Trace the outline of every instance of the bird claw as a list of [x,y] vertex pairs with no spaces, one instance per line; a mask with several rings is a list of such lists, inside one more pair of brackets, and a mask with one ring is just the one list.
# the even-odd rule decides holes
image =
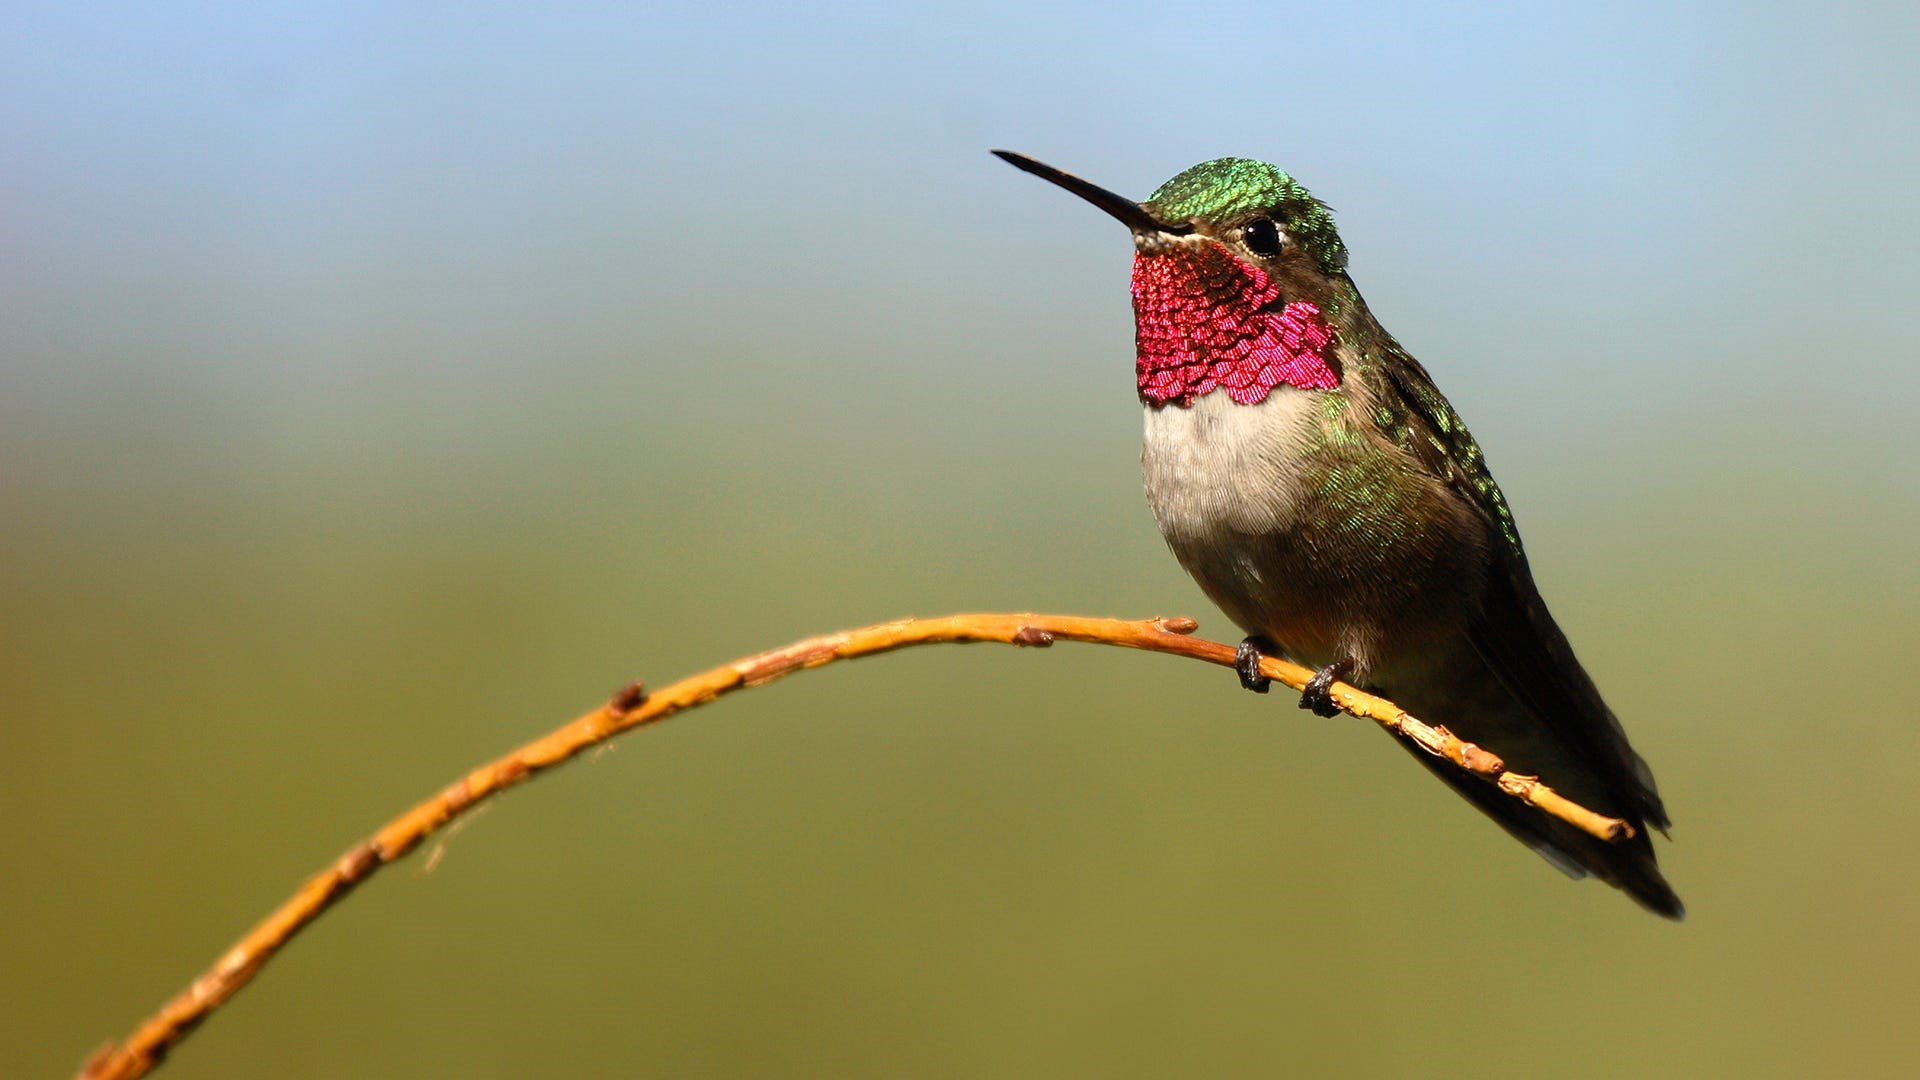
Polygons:
[[1241,642],[1236,649],[1234,666],[1242,687],[1252,692],[1264,694],[1269,692],[1272,680],[1259,673],[1264,651],[1272,648],[1271,643],[1256,635],[1250,635]]
[[1333,700],[1330,693],[1332,684],[1342,679],[1354,670],[1357,662],[1351,657],[1345,657],[1318,670],[1302,690],[1299,707],[1310,710],[1317,716],[1329,718],[1339,715],[1343,710]]

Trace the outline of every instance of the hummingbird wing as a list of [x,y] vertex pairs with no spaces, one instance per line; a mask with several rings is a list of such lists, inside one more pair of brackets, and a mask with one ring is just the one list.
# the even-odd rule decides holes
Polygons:
[[1469,629],[1473,647],[1510,692],[1596,770],[1619,806],[1663,831],[1671,825],[1647,764],[1632,748],[1623,729],[1578,660],[1538,592],[1510,510],[1486,466],[1480,448],[1422,366],[1397,348],[1394,361],[1383,365],[1385,390],[1402,406],[1404,447],[1435,475],[1457,490],[1484,518],[1489,528],[1493,558],[1481,606]]
[[1593,753],[1592,761],[1606,768],[1613,793],[1649,824],[1665,832],[1671,824],[1647,763],[1633,750],[1620,723],[1600,695],[1540,597],[1523,554],[1515,554],[1494,575],[1471,632],[1473,644],[1508,688],[1535,712],[1564,730],[1570,741],[1584,741]]

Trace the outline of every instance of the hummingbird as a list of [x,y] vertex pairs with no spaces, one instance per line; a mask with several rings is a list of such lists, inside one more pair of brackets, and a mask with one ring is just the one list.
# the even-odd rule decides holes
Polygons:
[[1475,440],[1422,365],[1379,324],[1348,274],[1348,253],[1328,208],[1285,171],[1255,159],[1221,158],[1188,168],[1139,203],[1024,155],[996,149],[995,155],[1090,202],[1132,232],[1137,392],[1145,414],[1142,468],[1147,501],[1171,552],[1208,597],[1248,634],[1235,655],[1241,685],[1265,693],[1260,657],[1279,654],[1316,671],[1299,704],[1323,716],[1337,714],[1328,692],[1336,680],[1362,687],[1499,754],[1513,771],[1532,775],[1585,806],[1630,822],[1632,837],[1608,843],[1558,821],[1410,746],[1418,760],[1501,827],[1569,876],[1604,879],[1656,914],[1679,920],[1684,906],[1661,874],[1646,828],[1671,825],[1652,776],[1549,612],[1533,579],[1513,515]]

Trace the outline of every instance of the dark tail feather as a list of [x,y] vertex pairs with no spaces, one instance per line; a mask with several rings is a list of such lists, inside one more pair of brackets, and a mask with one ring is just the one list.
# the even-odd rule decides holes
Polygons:
[[1461,772],[1458,768],[1409,743],[1403,743],[1417,760],[1516,838],[1571,877],[1595,876],[1625,892],[1650,911],[1676,921],[1684,919],[1684,904],[1662,876],[1644,823],[1636,816],[1628,816],[1636,831],[1631,839],[1613,842],[1599,840],[1511,797],[1485,781]]

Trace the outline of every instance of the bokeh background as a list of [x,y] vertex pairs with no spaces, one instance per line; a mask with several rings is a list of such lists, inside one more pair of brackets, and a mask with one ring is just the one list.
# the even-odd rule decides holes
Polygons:
[[987,156],[1007,145],[1139,196],[1191,162],[1230,153],[1280,161],[1339,209],[1357,281],[1472,423],[1520,516],[1546,596],[1660,777],[1678,828],[1660,853],[1692,916],[1670,926],[1596,883],[1570,884],[1446,792],[1376,731],[1243,694],[1223,670],[1103,649],[931,649],[823,671],[672,721],[503,798],[427,859],[392,867],[306,934],[167,1066],[177,1076],[662,1075],[1012,1076],[1467,1075],[1501,1062],[1547,1076],[1896,1075],[1920,1053],[1920,861],[1912,856],[1920,751],[1911,675],[1920,634],[1920,341],[1914,5],[1607,8],[1573,4],[1478,16],[1409,5],[1104,5],[476,8],[460,5],[7,5],[0,17],[0,1059],[5,1076],[61,1075],[171,994],[298,882],[401,807],[639,675],[656,682],[809,633],[906,614],[998,608],[1197,616],[1215,637],[1236,635],[1165,555],[1139,493],[1125,236],[1110,220]]

